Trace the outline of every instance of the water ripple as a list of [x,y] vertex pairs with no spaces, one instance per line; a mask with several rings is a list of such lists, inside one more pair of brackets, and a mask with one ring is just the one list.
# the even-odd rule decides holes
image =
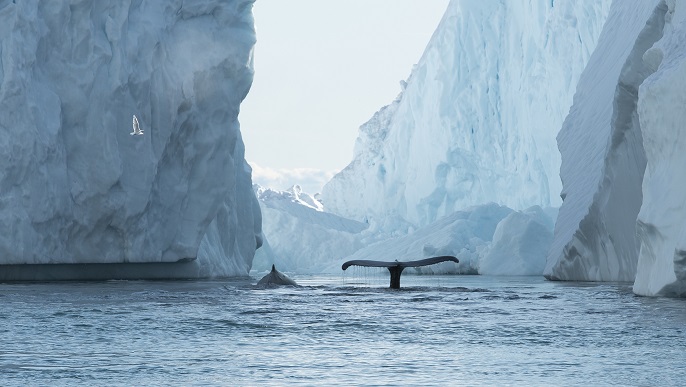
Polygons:
[[412,285],[395,291],[382,285],[325,277],[302,278],[307,285],[297,288],[258,289],[246,281],[112,282],[33,284],[0,284],[0,373],[4,385],[347,385],[585,385],[674,385],[686,379],[686,371],[680,366],[686,359],[686,303],[682,300],[635,298],[626,285],[558,284],[534,278],[440,277],[420,276],[406,282]]

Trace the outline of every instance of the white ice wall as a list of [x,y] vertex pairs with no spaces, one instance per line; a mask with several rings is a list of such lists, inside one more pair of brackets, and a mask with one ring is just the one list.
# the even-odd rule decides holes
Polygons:
[[642,186],[643,201],[638,218],[641,245],[636,278],[634,285],[634,292],[641,295],[664,295],[686,297],[686,183],[683,178],[686,168],[686,55],[686,1],[667,1],[669,8],[665,17],[664,37],[642,56],[654,73],[643,82],[639,90],[638,109],[647,164]]
[[646,163],[637,109],[638,87],[655,70],[643,62],[643,55],[662,35],[666,5],[658,0],[623,0],[614,2],[595,51],[579,81],[573,105],[558,136],[558,143],[562,158],[560,174],[563,184],[563,201],[556,224],[553,243],[547,261],[545,275],[548,279],[606,281],[633,281],[636,273],[638,245],[635,228],[637,215],[642,201],[641,184]]
[[560,161],[555,142],[555,136],[570,106],[577,81],[594,47],[609,9],[610,0],[504,1],[454,0],[450,4],[419,63],[415,66],[398,99],[378,112],[371,120],[362,126],[355,147],[353,161],[324,187],[323,196],[328,210],[343,216],[378,224],[386,228],[407,228],[407,222],[420,227],[464,207],[493,201],[519,210],[534,205],[558,205],[561,186],[558,176]]
[[[252,82],[252,51],[255,41],[251,0],[147,1],[143,2],[83,0],[59,1],[0,1],[0,264],[34,263],[169,262],[196,257],[200,275],[247,275],[256,246],[260,243],[259,209],[253,195],[237,118],[239,107]],[[146,135],[130,137],[132,114],[137,115]]]

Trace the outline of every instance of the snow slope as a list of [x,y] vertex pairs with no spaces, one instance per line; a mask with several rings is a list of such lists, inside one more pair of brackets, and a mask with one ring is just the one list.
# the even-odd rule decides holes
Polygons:
[[382,225],[386,229],[407,229],[407,223],[422,226],[471,205],[494,202],[520,210],[535,205],[556,207],[561,186],[558,176],[560,160],[555,144],[555,136],[570,106],[577,81],[594,47],[609,9],[610,0],[506,1],[453,0],[427,47],[396,100],[376,113],[369,122],[361,126],[355,148],[353,161],[324,187],[323,198],[327,210],[345,217]]
[[686,184],[682,181],[686,167],[686,126],[686,45],[686,1],[667,1],[669,7],[665,17],[664,36],[642,56],[653,73],[641,84],[638,95],[638,112],[647,164],[642,186],[643,202],[638,216],[639,232],[641,244],[636,277],[634,285],[634,292],[641,295],[664,295],[686,297],[686,201]]
[[[259,208],[253,193],[237,119],[240,104],[252,82],[252,51],[255,41],[251,0],[207,0],[189,1],[109,2],[93,0],[49,1],[27,0],[0,2],[0,218],[0,264],[47,263],[74,263],[169,262],[197,258],[191,276],[247,275],[256,246],[261,243]],[[134,113],[145,133],[141,136],[129,136]]]
[[655,69],[643,61],[644,53],[661,38],[667,6],[658,0],[628,0],[614,2],[595,51],[579,81],[573,105],[557,138],[562,158],[560,174],[563,184],[563,201],[556,224],[553,244],[547,260],[545,275],[548,279],[606,281],[633,281],[636,274],[638,243],[635,230],[636,218],[642,201],[641,184],[646,163],[637,109],[638,87]]

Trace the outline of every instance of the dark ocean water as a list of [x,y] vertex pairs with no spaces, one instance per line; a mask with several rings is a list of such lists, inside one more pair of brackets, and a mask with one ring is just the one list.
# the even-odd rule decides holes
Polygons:
[[403,276],[401,290],[387,290],[387,277],[355,277],[322,276],[294,277],[304,287],[264,289],[254,287],[255,280],[175,281],[125,281],[74,283],[0,284],[0,386],[147,385],[345,385],[587,385],[677,386],[686,384],[686,300],[642,298],[632,294],[629,285],[609,284],[552,283],[536,277],[443,276]]

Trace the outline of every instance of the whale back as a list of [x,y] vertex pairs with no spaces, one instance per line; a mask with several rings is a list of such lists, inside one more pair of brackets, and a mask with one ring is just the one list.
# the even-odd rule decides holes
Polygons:
[[298,286],[296,282],[284,274],[278,271],[275,267],[273,264],[271,272],[266,275],[258,281],[257,285],[262,286],[279,286],[283,285]]

